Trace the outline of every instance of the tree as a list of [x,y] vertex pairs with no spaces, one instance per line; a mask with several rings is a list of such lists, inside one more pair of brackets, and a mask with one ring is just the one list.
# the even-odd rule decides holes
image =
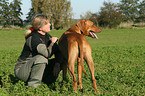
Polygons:
[[80,15],[81,19],[90,19],[90,17],[91,17],[93,13],[91,11],[87,11],[85,15],[83,16],[84,15]]
[[93,13],[89,19],[91,21],[95,24],[93,25],[99,26],[98,21],[98,17],[100,16],[96,13]]
[[20,4],[21,4],[20,0],[15,0],[9,4],[8,0],[1,0],[0,3],[0,19],[3,26],[5,27],[10,26],[13,22],[13,26],[17,21],[17,23],[21,22],[22,25],[22,19],[20,17],[22,14]]
[[138,7],[139,13],[139,17],[137,18],[136,19],[137,22],[142,22],[142,24],[145,20],[145,0],[144,0],[141,2],[140,3]]
[[57,29],[63,28],[65,25],[69,25],[68,24],[71,20],[72,16],[71,11],[71,5],[70,1],[64,0],[32,0],[32,8],[34,9],[34,13],[39,14],[43,14],[48,16],[52,25],[55,25],[53,26]]
[[13,27],[14,25],[23,26],[23,20],[21,19],[21,15],[23,15],[23,13],[21,11],[21,3],[22,5],[21,0],[12,0],[14,1],[10,3],[9,7],[11,8],[10,12],[11,14],[10,15],[12,16],[10,16],[12,19]]
[[4,27],[9,26],[11,22],[10,23],[11,20],[10,15],[10,11],[9,4],[8,0],[1,0],[0,3],[0,16],[1,22]]
[[119,5],[119,10],[121,13],[123,17],[122,20],[125,21],[135,21],[135,17],[136,19],[138,15],[138,6],[139,2],[138,4],[139,0],[121,0],[121,3]]
[[30,8],[30,13],[29,11],[27,15],[29,16],[27,16],[25,21],[23,22],[31,23],[29,22],[33,19],[32,18],[36,13],[34,10],[34,8]]
[[121,22],[121,15],[118,11],[117,13],[117,8],[118,8],[116,4],[109,2],[104,2],[104,7],[101,7],[101,12],[98,14],[100,14],[98,18],[99,25],[103,27],[109,27],[110,28],[117,27],[117,24],[118,26]]

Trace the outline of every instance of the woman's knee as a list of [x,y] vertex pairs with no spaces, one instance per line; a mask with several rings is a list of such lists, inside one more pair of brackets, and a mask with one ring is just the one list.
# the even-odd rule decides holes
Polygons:
[[48,64],[48,59],[41,55],[37,55],[33,58],[35,58],[34,64]]

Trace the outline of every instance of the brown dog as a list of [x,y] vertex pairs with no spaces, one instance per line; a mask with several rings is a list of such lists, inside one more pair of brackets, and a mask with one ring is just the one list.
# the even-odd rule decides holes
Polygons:
[[85,73],[83,63],[83,57],[89,66],[92,77],[92,81],[94,89],[96,90],[93,90],[99,94],[98,90],[97,92],[96,80],[94,76],[94,65],[93,60],[91,54],[91,49],[90,44],[86,41],[85,36],[92,36],[93,38],[97,38],[97,36],[92,32],[101,32],[101,29],[95,26],[94,26],[93,22],[92,22],[88,20],[81,20],[75,25],[67,30],[61,37],[58,44],[61,52],[62,52],[63,58],[63,80],[67,79],[66,78],[67,68],[68,67],[69,72],[72,78],[73,84],[73,88],[77,93],[77,81],[76,77],[74,73],[74,68],[75,62],[78,58],[78,82],[81,90],[82,88],[83,90],[82,83],[82,70],[86,75],[86,71]]

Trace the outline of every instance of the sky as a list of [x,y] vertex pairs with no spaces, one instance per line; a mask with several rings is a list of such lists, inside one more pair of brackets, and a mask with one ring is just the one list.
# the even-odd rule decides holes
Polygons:
[[[119,0],[68,0],[71,1],[71,5],[73,14],[73,18],[76,19],[80,19],[80,15],[86,15],[84,14],[88,11],[92,11],[90,12],[95,13],[99,12],[101,7],[103,7],[103,2],[105,1],[109,1],[113,3],[118,3],[121,1]],[[23,15],[21,16],[24,21],[27,16],[27,12],[28,14],[30,7],[31,9],[31,0],[22,0],[22,4],[21,6]],[[11,2],[14,0],[9,0],[9,2]]]

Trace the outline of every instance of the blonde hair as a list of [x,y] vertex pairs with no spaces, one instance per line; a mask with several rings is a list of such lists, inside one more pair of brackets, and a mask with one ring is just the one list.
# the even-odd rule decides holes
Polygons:
[[32,22],[32,28],[35,30],[39,30],[39,28],[40,28],[44,25],[48,24],[49,22],[49,20],[46,15],[37,15]]
[[[32,27],[34,31],[38,31],[40,27],[41,28],[44,24],[45,25],[49,23],[49,20],[47,16],[46,15],[38,14],[40,15],[36,15],[32,21]],[[27,30],[26,34],[25,35],[25,39],[32,31],[31,30]]]

